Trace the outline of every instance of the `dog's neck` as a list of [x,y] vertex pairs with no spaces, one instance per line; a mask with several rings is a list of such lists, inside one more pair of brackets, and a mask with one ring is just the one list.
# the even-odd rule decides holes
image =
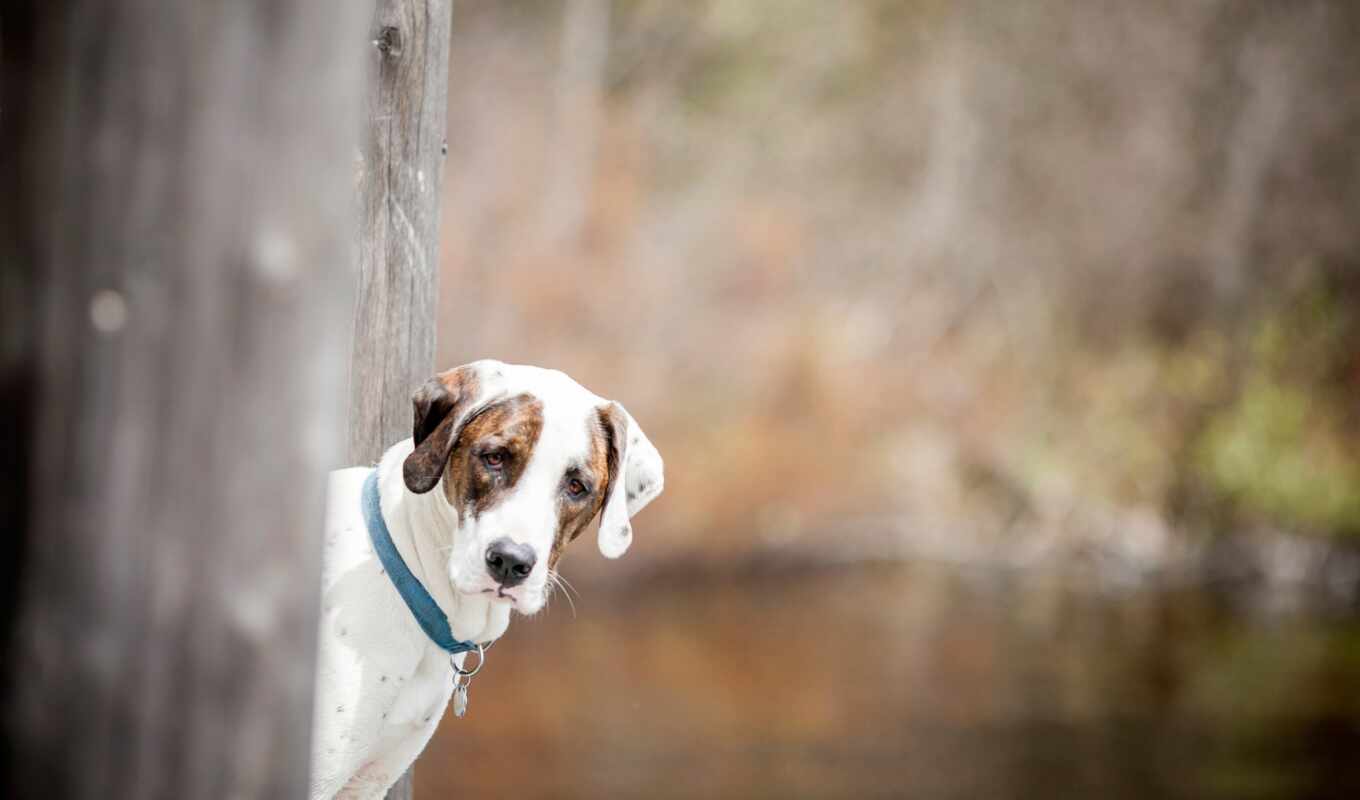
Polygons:
[[444,498],[442,486],[423,494],[415,494],[405,486],[401,465],[414,448],[409,438],[389,448],[377,466],[382,512],[397,550],[409,568],[447,615],[454,636],[459,639],[480,641],[484,635],[492,605],[488,600],[461,595],[454,590],[448,572],[448,549],[459,525],[456,512]]

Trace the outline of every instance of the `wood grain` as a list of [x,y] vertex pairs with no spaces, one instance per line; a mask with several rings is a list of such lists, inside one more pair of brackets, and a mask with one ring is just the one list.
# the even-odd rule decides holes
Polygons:
[[357,258],[359,267],[350,396],[350,459],[354,464],[374,462],[389,445],[412,434],[411,392],[433,373],[438,262],[438,228],[445,143],[451,6],[447,0],[379,0],[372,23],[370,67],[374,71],[368,103],[368,128],[358,179],[362,204]]
[[238,0],[231,3],[68,0],[15,0],[3,12],[5,173],[4,263],[24,265],[16,285],[33,301],[16,346],[32,353],[28,393],[35,420],[27,451],[31,513],[16,532],[26,543],[6,711],[15,768],[4,796],[82,798],[300,798],[307,788],[324,476],[343,456],[344,375],[351,295],[352,170],[361,109],[364,11],[325,0]]

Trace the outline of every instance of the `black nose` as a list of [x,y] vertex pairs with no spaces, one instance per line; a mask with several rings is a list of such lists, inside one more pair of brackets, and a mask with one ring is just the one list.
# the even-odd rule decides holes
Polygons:
[[533,549],[527,545],[515,543],[507,538],[500,538],[491,543],[485,555],[488,572],[498,583],[507,588],[520,584],[528,577],[536,562],[536,556]]

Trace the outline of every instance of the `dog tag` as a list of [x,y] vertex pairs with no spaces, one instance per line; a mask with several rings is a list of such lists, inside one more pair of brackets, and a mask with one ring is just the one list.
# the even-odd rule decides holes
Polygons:
[[467,710],[468,702],[468,688],[471,681],[458,681],[455,686],[453,698],[453,709],[456,717],[463,718]]
[[469,689],[472,677],[481,669],[485,662],[485,652],[486,646],[478,644],[474,646],[479,658],[475,668],[468,670],[463,669],[457,656],[451,656],[451,665],[453,669],[453,709],[456,717],[461,718],[465,715],[467,709]]

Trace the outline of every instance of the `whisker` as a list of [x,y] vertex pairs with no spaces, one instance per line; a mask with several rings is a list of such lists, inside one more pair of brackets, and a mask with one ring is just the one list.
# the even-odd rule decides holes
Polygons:
[[563,576],[557,573],[557,577],[564,589],[564,590],[575,594],[579,599],[581,596],[580,592]]
[[562,588],[562,594],[567,599],[572,612],[573,619],[576,617],[577,613],[571,593],[571,590],[565,580],[560,575],[553,571],[549,571],[548,574],[551,584]]

